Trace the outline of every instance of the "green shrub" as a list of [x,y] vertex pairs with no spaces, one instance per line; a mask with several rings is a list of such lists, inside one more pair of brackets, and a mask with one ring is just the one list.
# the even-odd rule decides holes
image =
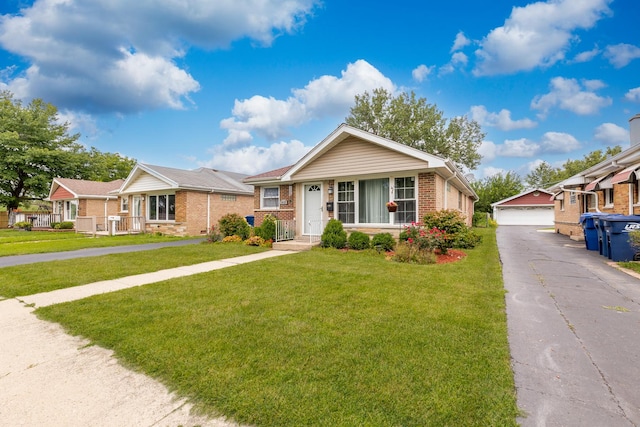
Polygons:
[[451,248],[471,249],[481,242],[482,238],[481,236],[477,234],[474,230],[470,229],[459,233],[451,237]]
[[343,228],[342,222],[336,219],[330,219],[325,228],[321,237],[321,241],[320,246],[324,248],[332,247],[334,248],[341,249],[345,247],[347,243],[347,234]]
[[269,240],[275,240],[276,226],[276,218],[268,213],[264,218],[261,225],[259,227],[255,227],[253,231],[254,235],[259,237],[266,241]]
[[58,222],[51,222],[50,224],[50,228],[54,229],[58,229],[58,227],[60,223]]
[[632,247],[636,249],[640,249],[640,230],[633,230],[628,233],[629,243]]
[[489,227],[489,223],[490,217],[488,213],[484,212],[475,212],[472,218],[472,225],[475,227],[482,227],[484,228]]
[[72,222],[63,222],[56,224],[57,225],[53,228],[60,229],[73,229],[74,227],[74,223]]
[[393,251],[396,244],[395,240],[391,233],[379,233],[374,235],[371,242],[371,246],[375,248],[379,248],[386,252]]
[[450,236],[468,229],[464,216],[461,212],[454,210],[441,210],[426,214],[423,218],[423,222],[422,225],[427,229],[436,228],[443,231]]
[[437,262],[437,257],[433,251],[422,249],[420,249],[418,245],[402,242],[397,245],[392,259],[397,262],[416,264],[433,264]]
[[235,235],[230,235],[232,236],[227,236],[222,239],[222,242],[225,243],[239,243],[243,241],[239,236]]
[[23,229],[29,231],[31,230],[32,226],[31,222],[27,221],[23,221],[19,222],[16,222],[13,226],[14,228]]
[[250,227],[245,218],[235,213],[231,213],[223,216],[219,221],[219,229],[221,233],[225,236],[231,236],[235,235],[239,236],[242,241],[248,238],[250,234]]
[[221,241],[223,237],[219,230],[216,226],[212,226],[208,232],[207,233],[207,237],[206,241],[207,243],[211,243],[220,242]]
[[266,240],[259,236],[255,235],[244,241],[245,244],[249,246],[267,247],[271,247],[272,245],[272,241],[270,240]]
[[348,245],[350,249],[357,250],[362,250],[369,249],[371,245],[370,241],[370,237],[366,234],[362,232],[358,231],[354,231],[349,235],[348,240]]

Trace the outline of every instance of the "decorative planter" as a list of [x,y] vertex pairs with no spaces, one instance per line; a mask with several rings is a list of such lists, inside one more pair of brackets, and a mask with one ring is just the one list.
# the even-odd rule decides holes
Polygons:
[[387,206],[386,206],[389,212],[396,212],[398,207],[397,204],[393,204],[391,205],[387,204]]

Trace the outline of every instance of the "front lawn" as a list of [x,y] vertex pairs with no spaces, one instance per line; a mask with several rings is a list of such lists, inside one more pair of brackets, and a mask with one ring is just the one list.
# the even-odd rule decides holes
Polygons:
[[268,249],[240,244],[207,244],[203,243],[176,247],[161,248],[152,250],[57,261],[29,264],[0,268],[0,299],[23,296],[133,275],[157,271],[170,268],[261,252]]
[[178,237],[149,234],[92,237],[72,232],[20,231],[12,230],[0,230],[0,256],[20,255],[42,253],[68,251],[88,248],[118,246],[153,243],[183,239]]
[[113,349],[122,362],[160,380],[180,394],[191,398],[200,409],[215,416],[222,414],[239,422],[259,426],[515,426],[517,411],[507,338],[504,293],[495,235],[492,230],[481,230],[485,241],[458,263],[424,266],[394,263],[373,252],[344,252],[320,249],[252,263],[38,309],[39,317],[62,323],[71,333],[85,336],[98,345]]

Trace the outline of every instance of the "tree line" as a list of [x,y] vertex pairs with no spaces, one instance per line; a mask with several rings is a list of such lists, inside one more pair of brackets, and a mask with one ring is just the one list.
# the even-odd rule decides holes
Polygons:
[[51,183],[54,178],[60,177],[101,181],[110,181],[126,177],[137,162],[133,159],[116,153],[102,152],[94,147],[88,149],[78,142],[80,134],[69,134],[69,123],[59,123],[57,107],[36,98],[26,105],[14,98],[12,93],[3,90],[0,94],[0,204],[8,210],[17,209],[21,203],[32,200],[41,200],[48,195]]

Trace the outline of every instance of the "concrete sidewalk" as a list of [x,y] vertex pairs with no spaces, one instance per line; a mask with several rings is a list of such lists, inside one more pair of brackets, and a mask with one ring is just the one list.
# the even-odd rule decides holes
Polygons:
[[185,399],[179,399],[160,383],[144,375],[130,371],[119,364],[111,351],[92,345],[85,339],[70,336],[57,324],[40,320],[32,313],[35,308],[84,298],[93,295],[205,272],[296,252],[271,250],[267,252],[165,270],[12,299],[0,301],[0,411],[0,426],[179,426],[196,426],[229,427],[238,425],[222,419],[211,419],[190,414],[191,406]]

